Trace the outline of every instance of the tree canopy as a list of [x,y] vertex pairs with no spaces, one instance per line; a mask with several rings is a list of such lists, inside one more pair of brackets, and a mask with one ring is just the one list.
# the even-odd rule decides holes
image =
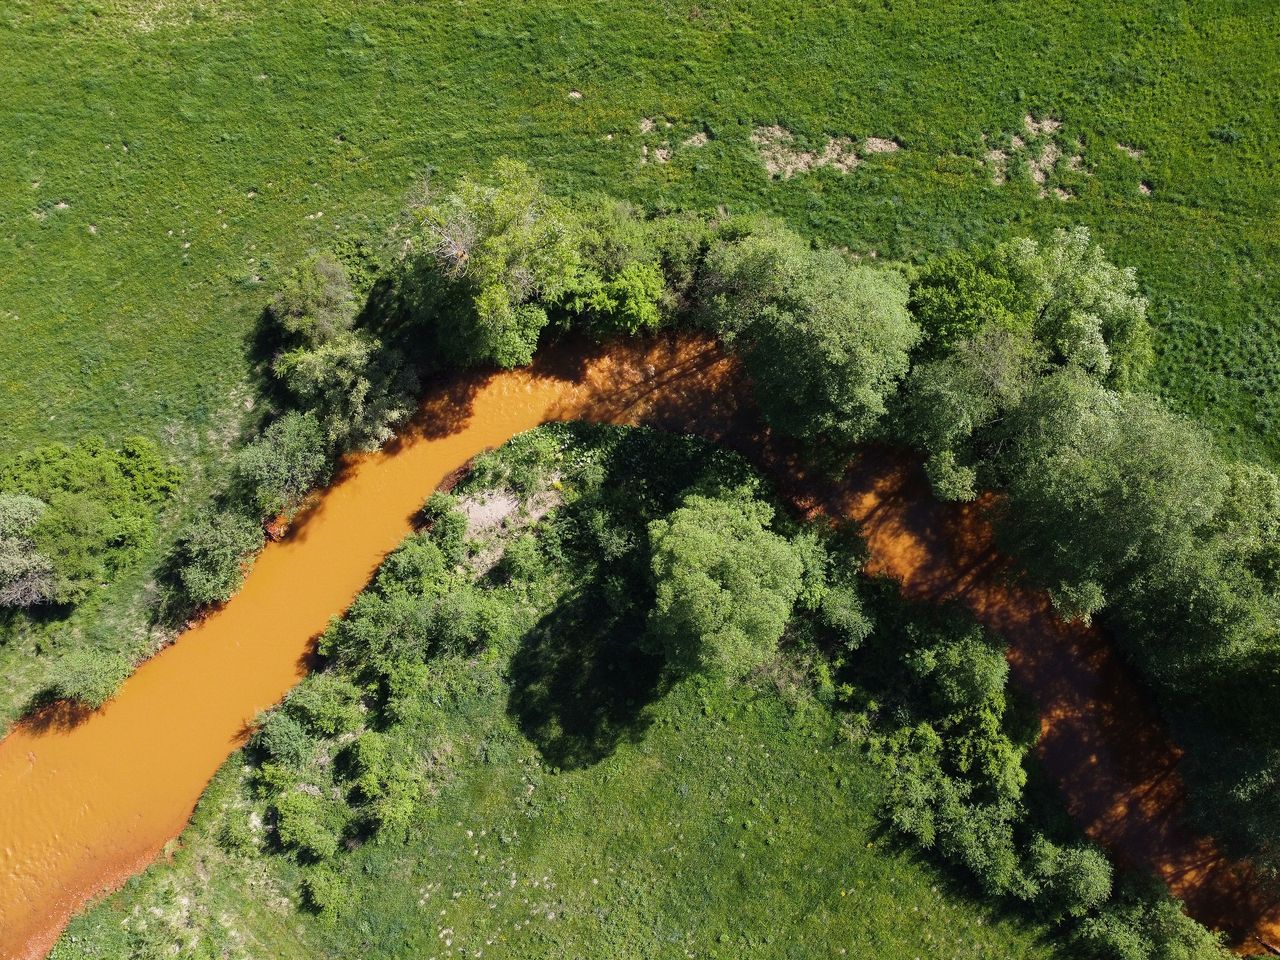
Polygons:
[[802,564],[792,544],[768,528],[773,508],[743,492],[725,497],[690,496],[669,517],[653,521],[649,526],[656,597],[651,623],[673,666],[689,671],[703,670],[730,677],[742,676],[773,656],[801,587]]

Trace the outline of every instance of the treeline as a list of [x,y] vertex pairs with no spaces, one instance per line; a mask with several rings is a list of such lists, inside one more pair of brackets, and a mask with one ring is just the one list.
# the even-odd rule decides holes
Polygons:
[[997,520],[999,543],[1051,597],[1065,619],[1099,617],[1155,692],[1187,751],[1193,803],[1213,832],[1273,874],[1280,865],[1280,735],[1268,716],[1280,687],[1280,483],[1272,469],[1225,454],[1205,429],[1170,411],[1152,396],[1129,391],[1150,363],[1151,350],[1133,275],[1109,265],[1084,232],[1060,233],[1045,247],[1018,241],[984,253],[957,253],[928,265],[913,284],[912,309],[926,331],[925,348],[905,383],[894,421],[922,452],[935,493],[947,499],[971,499],[981,487],[1005,492]]

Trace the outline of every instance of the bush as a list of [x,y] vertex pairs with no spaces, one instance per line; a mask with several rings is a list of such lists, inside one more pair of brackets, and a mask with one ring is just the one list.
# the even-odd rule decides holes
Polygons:
[[37,550],[32,535],[37,525],[47,510],[47,505],[35,498],[24,494],[12,494],[0,493],[0,606],[17,607],[30,607],[51,599],[54,593],[54,571],[52,562]]
[[347,678],[330,671],[321,671],[310,675],[289,694],[284,706],[290,715],[295,716],[311,730],[322,736],[333,737],[358,730],[363,723],[359,689]]
[[320,253],[307,258],[288,275],[270,306],[271,315],[280,328],[298,342],[313,346],[329,341],[350,327],[358,309],[345,266],[330,254]]
[[404,367],[398,354],[383,350],[381,342],[361,330],[343,331],[321,343],[296,347],[281,354],[273,363],[273,372],[302,408],[315,417],[323,431],[325,443],[333,450],[375,449],[394,436],[394,428],[411,413],[410,398],[416,387],[416,377]]
[[175,555],[179,579],[187,597],[199,605],[225,601],[237,590],[243,581],[247,562],[265,542],[260,524],[235,512],[216,512],[190,521],[177,542]]
[[1226,960],[1232,955],[1222,948],[1220,939],[1184,913],[1180,903],[1170,898],[1160,881],[1142,882],[1131,881],[1116,899],[1095,915],[1085,918],[1081,925],[1079,938],[1086,955],[1097,960]]
[[55,696],[80,703],[95,709],[101,707],[109,700],[132,671],[132,662],[123,655],[103,652],[90,648],[79,648],[68,651],[53,665],[50,689]]
[[1112,868],[1105,856],[1096,848],[1088,846],[1062,847],[1043,837],[1036,837],[1029,846],[1027,853],[1029,875],[1039,888],[1035,900],[1049,913],[1080,918],[1100,906],[1110,897],[1112,888]]
[[530,363],[540,334],[549,319],[547,307],[561,304],[578,285],[582,268],[581,233],[572,212],[545,192],[540,182],[524,164],[504,160],[496,164],[488,183],[464,178],[450,195],[422,211],[422,236],[412,256],[426,261],[446,282],[445,292],[433,306],[439,315],[438,348],[447,361],[460,367],[491,363],[506,368]]
[[269,426],[262,436],[242,449],[236,456],[235,471],[240,494],[261,516],[270,517],[292,512],[307,492],[326,479],[329,468],[328,447],[323,429],[313,414],[290,412]]
[[336,871],[329,867],[321,864],[307,868],[302,880],[301,888],[304,904],[323,918],[332,922],[349,904],[351,892],[348,886]]
[[266,714],[262,719],[258,730],[254,737],[254,745],[266,753],[271,759],[290,767],[299,768],[310,756],[314,745],[304,726],[286,711],[278,709]]
[[326,859],[337,853],[340,827],[340,817],[322,798],[294,788],[276,796],[272,805],[276,816],[276,829],[280,842],[285,848],[297,850],[316,859]]
[[466,517],[456,507],[457,500],[449,494],[437,491],[431,494],[418,513],[418,522],[426,528],[432,542],[436,543],[448,564],[455,565],[462,562],[466,555],[465,546],[467,527]]
[[[0,469],[0,496],[8,504],[0,523],[11,528],[9,533],[0,532],[0,602],[21,607],[43,602],[74,605],[139,559],[153,539],[156,510],[177,486],[178,470],[165,462],[154,444],[143,438],[129,438],[114,450],[95,438],[85,438],[73,446],[54,445],[22,453]],[[47,505],[35,518],[33,500]]]

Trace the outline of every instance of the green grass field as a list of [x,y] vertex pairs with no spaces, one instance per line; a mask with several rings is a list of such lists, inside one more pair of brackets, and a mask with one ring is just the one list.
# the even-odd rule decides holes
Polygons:
[[[1280,345],[1276,333],[1279,173],[1274,163],[1280,83],[1274,49],[1280,11],[1262,0],[1189,3],[859,2],[805,6],[776,2],[506,4],[115,0],[64,3],[17,0],[0,12],[1,141],[0,307],[10,336],[0,364],[4,448],[94,431],[114,436],[139,428],[198,458],[218,452],[244,403],[245,343],[272,283],[303,251],[381,235],[425,174],[444,182],[506,154],[527,159],[563,192],[600,188],[652,205],[773,209],[821,239],[908,261],[965,241],[1088,223],[1120,262],[1136,266],[1152,299],[1161,359],[1155,385],[1185,409],[1208,415],[1237,437],[1280,451]],[[828,136],[896,138],[903,150],[871,156],[848,176],[826,169],[770,183],[749,140],[754,126],[779,123],[819,149]],[[1007,184],[994,185],[985,152],[1021,132],[1025,115],[1059,118],[1063,157],[1046,182],[1077,194],[1069,202],[1043,197],[1017,156]],[[666,143],[671,162],[641,164],[641,149]],[[1084,172],[1067,169],[1078,139]],[[699,131],[711,138],[704,147],[681,145]]]
[[874,813],[880,785],[859,747],[850,744],[832,714],[798,690],[785,696],[770,684],[716,693],[686,683],[655,705],[649,730],[595,765],[563,772],[549,767],[507,714],[504,686],[485,682],[450,708],[451,721],[439,734],[457,760],[417,837],[407,845],[371,843],[344,857],[343,873],[357,894],[334,923],[298,907],[299,867],[282,856],[248,859],[228,854],[216,841],[224,817],[239,801],[242,760],[237,755],[218,776],[173,856],[73,923],[53,955],[55,959],[165,956],[173,944],[188,957],[349,958],[569,958],[738,957],[769,958],[874,957],[1043,958],[1067,955],[1050,946],[1046,933],[984,904],[953,880],[901,849],[880,832]]

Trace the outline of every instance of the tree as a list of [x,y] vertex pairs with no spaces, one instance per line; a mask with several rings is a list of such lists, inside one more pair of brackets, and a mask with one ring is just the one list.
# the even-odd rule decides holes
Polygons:
[[375,449],[394,435],[393,428],[410,414],[407,398],[413,385],[408,372],[397,369],[397,357],[382,352],[380,342],[362,331],[344,331],[312,347],[300,346],[281,354],[272,365],[275,374],[305,410],[312,414],[322,427],[326,443],[337,451],[354,448]]
[[435,270],[449,281],[449,289],[436,305],[446,312],[440,317],[439,348],[447,360],[461,366],[492,363],[505,368],[530,363],[541,331],[548,321],[547,307],[557,305],[577,287],[581,272],[580,235],[570,210],[544,192],[541,182],[521,163],[503,159],[496,164],[489,183],[463,178],[451,194],[422,211],[422,235],[412,256],[429,258]]
[[862,439],[885,411],[885,401],[907,371],[909,352],[920,335],[906,308],[906,280],[894,271],[852,264],[832,250],[815,251],[790,230],[767,223],[744,237],[719,242],[710,251],[705,265],[702,298],[707,319],[726,340],[739,343],[762,410],[772,426],[788,434],[811,441],[827,440],[845,444]]
[[1111,896],[1112,882],[1112,868],[1105,856],[1096,848],[1088,846],[1063,847],[1039,835],[1028,846],[1029,873],[1037,886],[1036,900],[1052,914],[1082,917],[1102,904]]
[[237,453],[235,471],[244,496],[261,515],[271,517],[294,510],[305,494],[325,478],[329,465],[326,441],[322,428],[313,414],[294,412],[287,414],[270,425],[262,436]]
[[179,579],[188,597],[198,604],[216,603],[228,599],[239,587],[243,580],[246,562],[263,545],[264,537],[260,524],[238,513],[222,511],[190,521],[177,543],[176,554]]
[[1031,329],[1032,305],[1015,282],[991,257],[969,251],[954,251],[930,261],[912,283],[909,308],[922,330],[925,350],[930,358],[946,355],[984,329],[993,327],[1011,331]]
[[1018,406],[1033,385],[1043,362],[1041,353],[1028,333],[992,324],[954,342],[950,355],[921,364],[912,371],[906,386],[902,419],[911,443],[928,454],[925,469],[936,496],[950,500],[971,500],[976,496],[980,472],[984,467],[989,428]]
[[998,526],[1002,544],[1023,562],[1036,580],[1047,587],[1065,616],[1087,618],[1103,605],[1109,587],[1140,577],[1178,557],[1198,553],[1197,542],[1221,504],[1227,476],[1205,433],[1149,398],[1112,392],[1070,366],[1038,383],[1007,424],[1008,445],[1001,461],[1011,498]]
[[740,491],[724,498],[691,495],[667,518],[654,521],[649,525],[656,598],[651,621],[655,635],[662,641],[672,665],[688,671],[703,670],[731,677],[741,676],[773,656],[801,586],[802,564],[788,541],[767,529],[773,508]]
[[303,344],[313,346],[327,342],[350,328],[357,311],[357,304],[345,266],[330,254],[320,253],[306,258],[286,277],[270,306],[271,315],[281,329]]
[[1053,357],[1065,363],[1075,363],[1112,386],[1127,387],[1139,381],[1154,358],[1147,318],[1147,301],[1138,292],[1134,269],[1112,266],[1099,245],[1092,243],[1088,228],[1080,227],[1070,230],[1056,230],[1046,245],[1023,239],[1003,245],[996,255],[999,270],[1012,279],[1029,301],[1035,337],[1050,350]]

